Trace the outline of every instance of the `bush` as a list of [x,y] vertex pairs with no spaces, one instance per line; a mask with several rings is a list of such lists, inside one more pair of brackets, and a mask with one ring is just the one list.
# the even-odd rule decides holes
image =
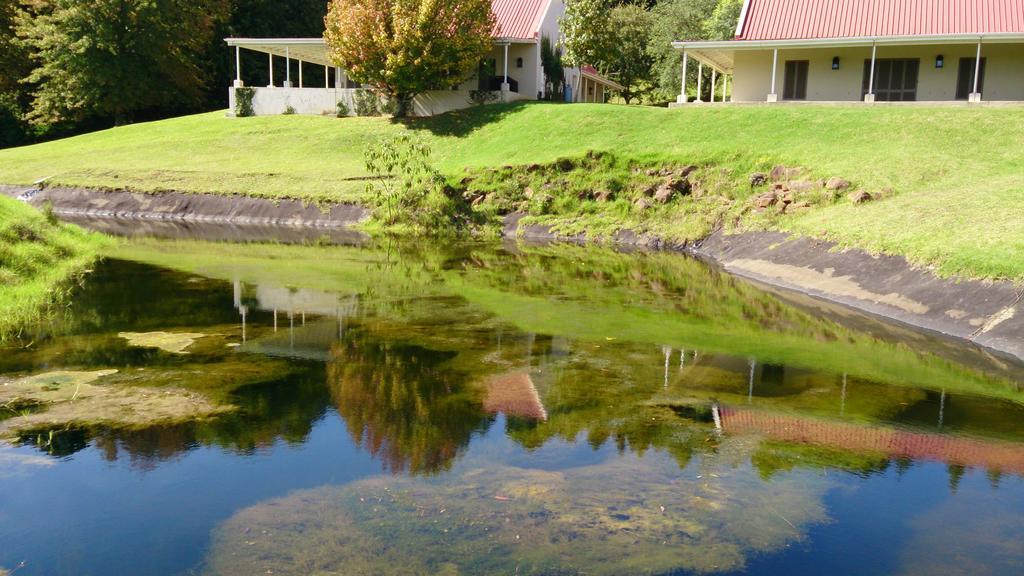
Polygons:
[[238,117],[250,117],[255,115],[253,101],[255,93],[255,89],[251,87],[240,87],[235,90],[235,115]]
[[339,118],[347,117],[350,115],[350,111],[349,107],[345,101],[339,100],[337,103],[336,116]]
[[370,116],[380,116],[380,99],[372,90],[360,89],[354,92],[353,96],[355,111],[356,115],[361,117]]
[[489,90],[471,90],[469,98],[471,103],[477,105],[486,105],[497,101],[499,97],[497,93]]
[[291,105],[287,105],[284,110],[282,114],[287,115],[292,115],[296,114],[296,109],[292,106]]

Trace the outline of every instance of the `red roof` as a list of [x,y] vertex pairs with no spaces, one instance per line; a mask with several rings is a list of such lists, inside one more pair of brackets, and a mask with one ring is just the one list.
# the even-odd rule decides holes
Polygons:
[[541,20],[550,0],[492,0],[492,9],[497,21],[493,36],[499,38],[534,40],[538,37]]
[[891,36],[1002,33],[1024,33],[1024,0],[747,0],[746,15],[738,40],[771,40]]

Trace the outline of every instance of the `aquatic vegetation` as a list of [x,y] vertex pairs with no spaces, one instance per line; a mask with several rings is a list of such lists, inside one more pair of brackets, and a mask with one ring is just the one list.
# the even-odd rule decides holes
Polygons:
[[127,332],[119,332],[118,337],[126,339],[131,346],[160,349],[170,353],[179,354],[187,354],[186,350],[197,340],[208,335],[200,333],[177,333],[156,331],[143,333]]
[[437,479],[376,477],[341,487],[326,487],[299,492],[240,511],[216,531],[209,563],[210,574],[378,574],[382,575],[457,574],[663,574],[682,570],[707,573],[742,569],[749,554],[772,551],[803,538],[808,527],[828,520],[820,498],[828,486],[822,478],[790,476],[770,483],[760,481],[749,469],[705,459],[698,474],[681,472],[673,461],[653,456],[617,458],[602,464],[559,471],[544,471],[498,465],[467,469],[454,476]]

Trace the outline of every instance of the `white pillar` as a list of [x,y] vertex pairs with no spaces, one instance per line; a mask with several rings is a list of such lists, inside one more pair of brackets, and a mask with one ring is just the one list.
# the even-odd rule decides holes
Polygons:
[[504,44],[504,70],[503,72],[504,84],[508,84],[508,58],[509,44]]
[[286,72],[285,87],[291,87],[290,72],[290,49],[286,45]]
[[712,68],[711,91],[710,101],[715,103],[715,93],[717,81],[717,69]]
[[269,83],[268,87],[274,87],[274,75],[273,58],[273,54],[268,54],[269,62],[269,75],[270,73]]
[[684,104],[688,102],[688,99],[686,93],[687,73],[688,59],[688,53],[683,50],[682,61],[682,68],[681,91],[680,95],[677,98],[677,103]]
[[725,73],[723,76],[723,81],[722,102],[726,102],[728,98],[728,80],[729,76]]
[[699,59],[698,61],[698,74],[697,89],[696,102],[703,102],[701,98],[702,98],[702,70],[703,64]]
[[234,84],[235,88],[244,86],[241,76],[240,57],[240,47],[236,45],[235,55],[236,77]]
[[299,72],[299,88],[303,88],[303,64],[302,60],[298,60]]
[[778,58],[778,48],[773,49],[773,54],[771,78],[771,90],[767,97],[767,102],[776,102],[778,99],[776,91],[777,62]]
[[872,46],[872,53],[869,74],[869,87],[868,92],[865,96],[865,102],[875,102],[875,96],[873,88],[876,64],[877,47],[874,43]]
[[341,71],[339,67],[335,67],[335,88],[341,88],[345,87],[341,85],[342,79]]
[[980,37],[977,46],[972,93],[969,98],[969,101],[976,102],[981,102],[981,95],[978,91],[979,85],[979,79],[981,64],[981,54],[982,42]]
[[325,75],[325,81],[324,85],[325,89],[329,88],[330,86],[329,79],[330,81],[330,75],[329,68],[326,64],[324,67]]

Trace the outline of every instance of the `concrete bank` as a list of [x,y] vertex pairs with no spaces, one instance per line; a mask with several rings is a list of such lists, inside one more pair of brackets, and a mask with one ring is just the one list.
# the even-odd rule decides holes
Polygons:
[[[709,260],[728,272],[764,284],[836,303],[914,327],[965,340],[1024,361],[1024,288],[1008,282],[941,279],[925,269],[917,268],[899,256],[877,256],[855,249],[836,251],[834,243],[808,238],[792,238],[780,232],[752,232],[730,235],[719,232],[694,245],[678,245],[628,232],[621,232],[610,240],[616,245],[681,251]],[[539,241],[586,242],[583,236],[565,237],[552,233],[547,227],[520,225],[518,214],[506,218],[505,237]]]
[[102,191],[78,188],[58,187],[37,188],[0,185],[0,193],[21,198],[38,208],[49,202],[56,216],[72,218],[102,218],[143,221],[162,221],[332,228],[348,227],[361,222],[370,216],[366,208],[352,204],[336,204],[322,207],[288,199],[277,200],[261,198],[168,192],[157,194],[146,194],[121,191]]

